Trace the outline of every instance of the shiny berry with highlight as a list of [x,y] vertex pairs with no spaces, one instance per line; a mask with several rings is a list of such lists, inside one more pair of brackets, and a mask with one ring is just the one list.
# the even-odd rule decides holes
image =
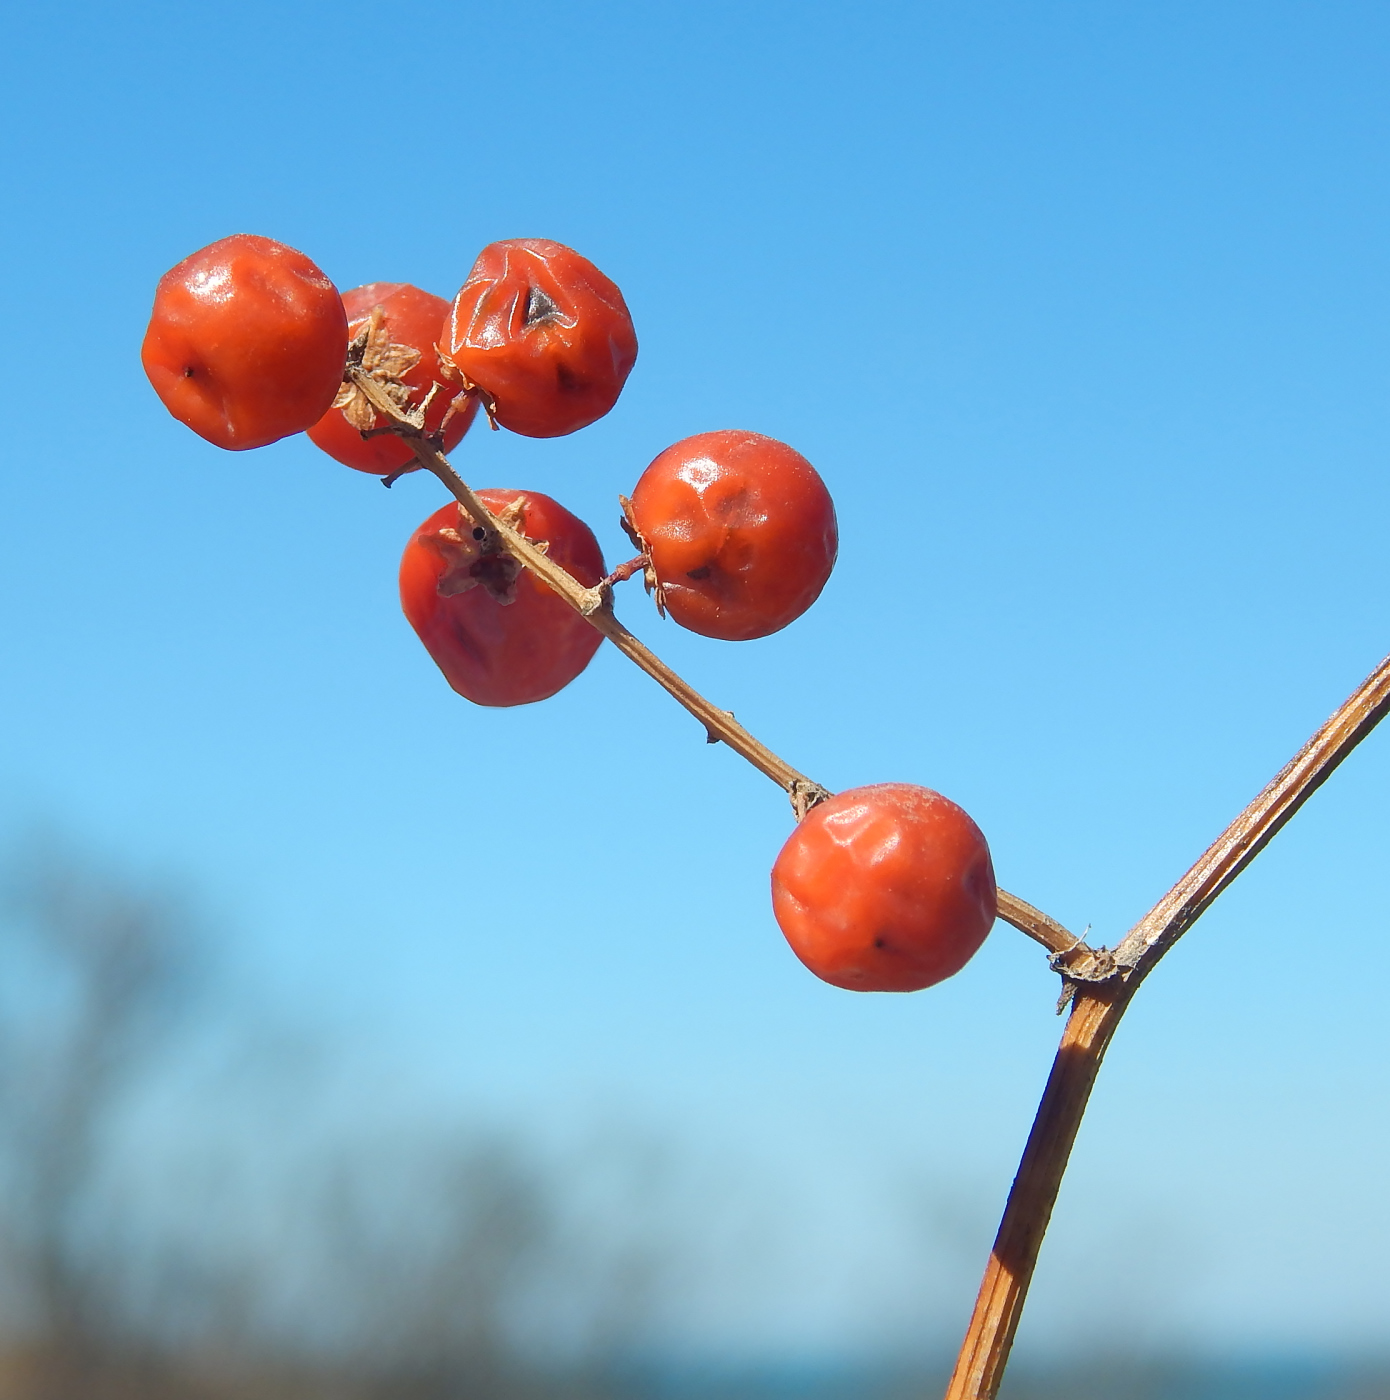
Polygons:
[[268,238],[243,233],[219,241],[185,258],[161,278],[141,353],[150,382],[170,413],[216,446],[236,451],[258,447],[313,426],[328,409],[341,387],[347,347],[347,317],[336,287],[306,255]]
[[850,789],[818,805],[803,818],[778,855],[771,877],[775,919],[798,958],[817,976],[834,985],[857,991],[912,991],[930,986],[958,972],[979,948],[997,917],[997,891],[988,844],[977,826],[959,806],[930,789],[900,782]]
[[777,439],[743,431],[716,431],[690,437],[663,451],[642,474],[627,505],[629,521],[647,553],[665,607],[679,624],[702,635],[727,640],[749,640],[778,631],[800,616],[819,596],[833,569],[839,546],[834,504],[819,474],[803,456]]
[[483,250],[453,303],[443,345],[462,382],[479,385],[490,397],[497,423],[521,435],[544,438],[569,434],[594,422],[613,408],[637,356],[637,342],[630,314],[617,286],[589,261],[562,244],[541,238],[496,241]]

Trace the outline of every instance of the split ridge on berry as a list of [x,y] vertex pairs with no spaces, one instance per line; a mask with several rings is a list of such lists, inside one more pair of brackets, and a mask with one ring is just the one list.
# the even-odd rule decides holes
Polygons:
[[497,423],[521,435],[544,438],[571,434],[607,414],[616,402],[637,356],[637,341],[630,314],[618,287],[587,259],[564,245],[545,239],[517,239],[494,242],[483,250],[451,307],[444,347],[462,384],[476,384],[489,395]]

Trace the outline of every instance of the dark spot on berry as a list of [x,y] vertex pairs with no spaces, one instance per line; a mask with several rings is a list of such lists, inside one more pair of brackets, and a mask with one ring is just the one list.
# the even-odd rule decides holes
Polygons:
[[585,386],[583,380],[578,376],[563,362],[558,362],[555,367],[557,388],[562,393],[570,393],[583,390]]
[[515,602],[516,594],[514,582],[521,568],[508,555],[486,555],[472,563],[468,571],[470,576],[479,582],[498,603],[505,605]]
[[882,937],[877,937],[874,941],[873,946],[877,949],[883,949],[887,947],[887,940]]
[[687,572],[687,577],[694,580],[702,580],[707,578],[711,575],[712,570],[710,565],[704,565]]
[[528,291],[524,320],[524,328],[529,329],[544,322],[558,318],[559,309],[555,302],[544,292],[532,286]]
[[183,371],[184,377],[190,378],[195,377],[196,371],[193,366],[186,366]]

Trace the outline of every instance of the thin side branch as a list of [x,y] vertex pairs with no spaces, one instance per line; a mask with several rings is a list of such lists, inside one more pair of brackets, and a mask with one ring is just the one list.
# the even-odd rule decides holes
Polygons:
[[1032,938],[1054,955],[1062,954],[1077,946],[1081,942],[1062,925],[1040,910],[1020,899],[1000,891],[998,903],[998,917]]
[[614,617],[609,590],[583,587],[571,574],[494,515],[454,469],[443,452],[402,413],[369,375],[353,367],[348,373],[377,411],[405,430],[401,435],[420,463],[443,483],[475,523],[491,536],[484,547],[500,547],[532,571],[698,719],[708,734],[722,741],[789,793],[799,815],[831,793],[791,766],[755,738],[726,711],[719,709],[693,689]]
[[1080,985],[1010,1195],[945,1400],[994,1400],[1006,1365],[1037,1258],[1073,1144],[1106,1049],[1124,1009],[1149,971],[1390,709],[1390,660],[1388,656],[1191,868],[1114,949],[1115,975],[1098,985]]
[[799,815],[831,794],[827,790],[785,762],[734,719],[733,715],[709,702],[642,643],[614,616],[609,590],[583,587],[570,573],[493,515],[452,467],[442,452],[423,438],[409,438],[409,442],[421,464],[442,481],[476,524],[491,532],[505,550],[531,570],[691,713],[713,737],[723,742],[788,793]]
[[1213,844],[1163,899],[1135,926],[1115,950],[1115,959],[1130,975],[1150,969],[1245,868],[1323,782],[1390,710],[1390,660],[1388,656]]

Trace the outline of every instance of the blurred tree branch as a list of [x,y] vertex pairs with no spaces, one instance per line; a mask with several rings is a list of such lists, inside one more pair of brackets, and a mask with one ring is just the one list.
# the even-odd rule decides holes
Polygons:
[[10,859],[0,884],[0,1158],[8,1185],[3,1224],[11,1283],[32,1331],[72,1368],[82,1371],[107,1343],[113,1323],[108,1290],[89,1251],[89,1218],[106,1159],[104,1136],[172,1024],[193,963],[190,922],[170,897],[101,871],[93,862],[53,838],[33,838]]

